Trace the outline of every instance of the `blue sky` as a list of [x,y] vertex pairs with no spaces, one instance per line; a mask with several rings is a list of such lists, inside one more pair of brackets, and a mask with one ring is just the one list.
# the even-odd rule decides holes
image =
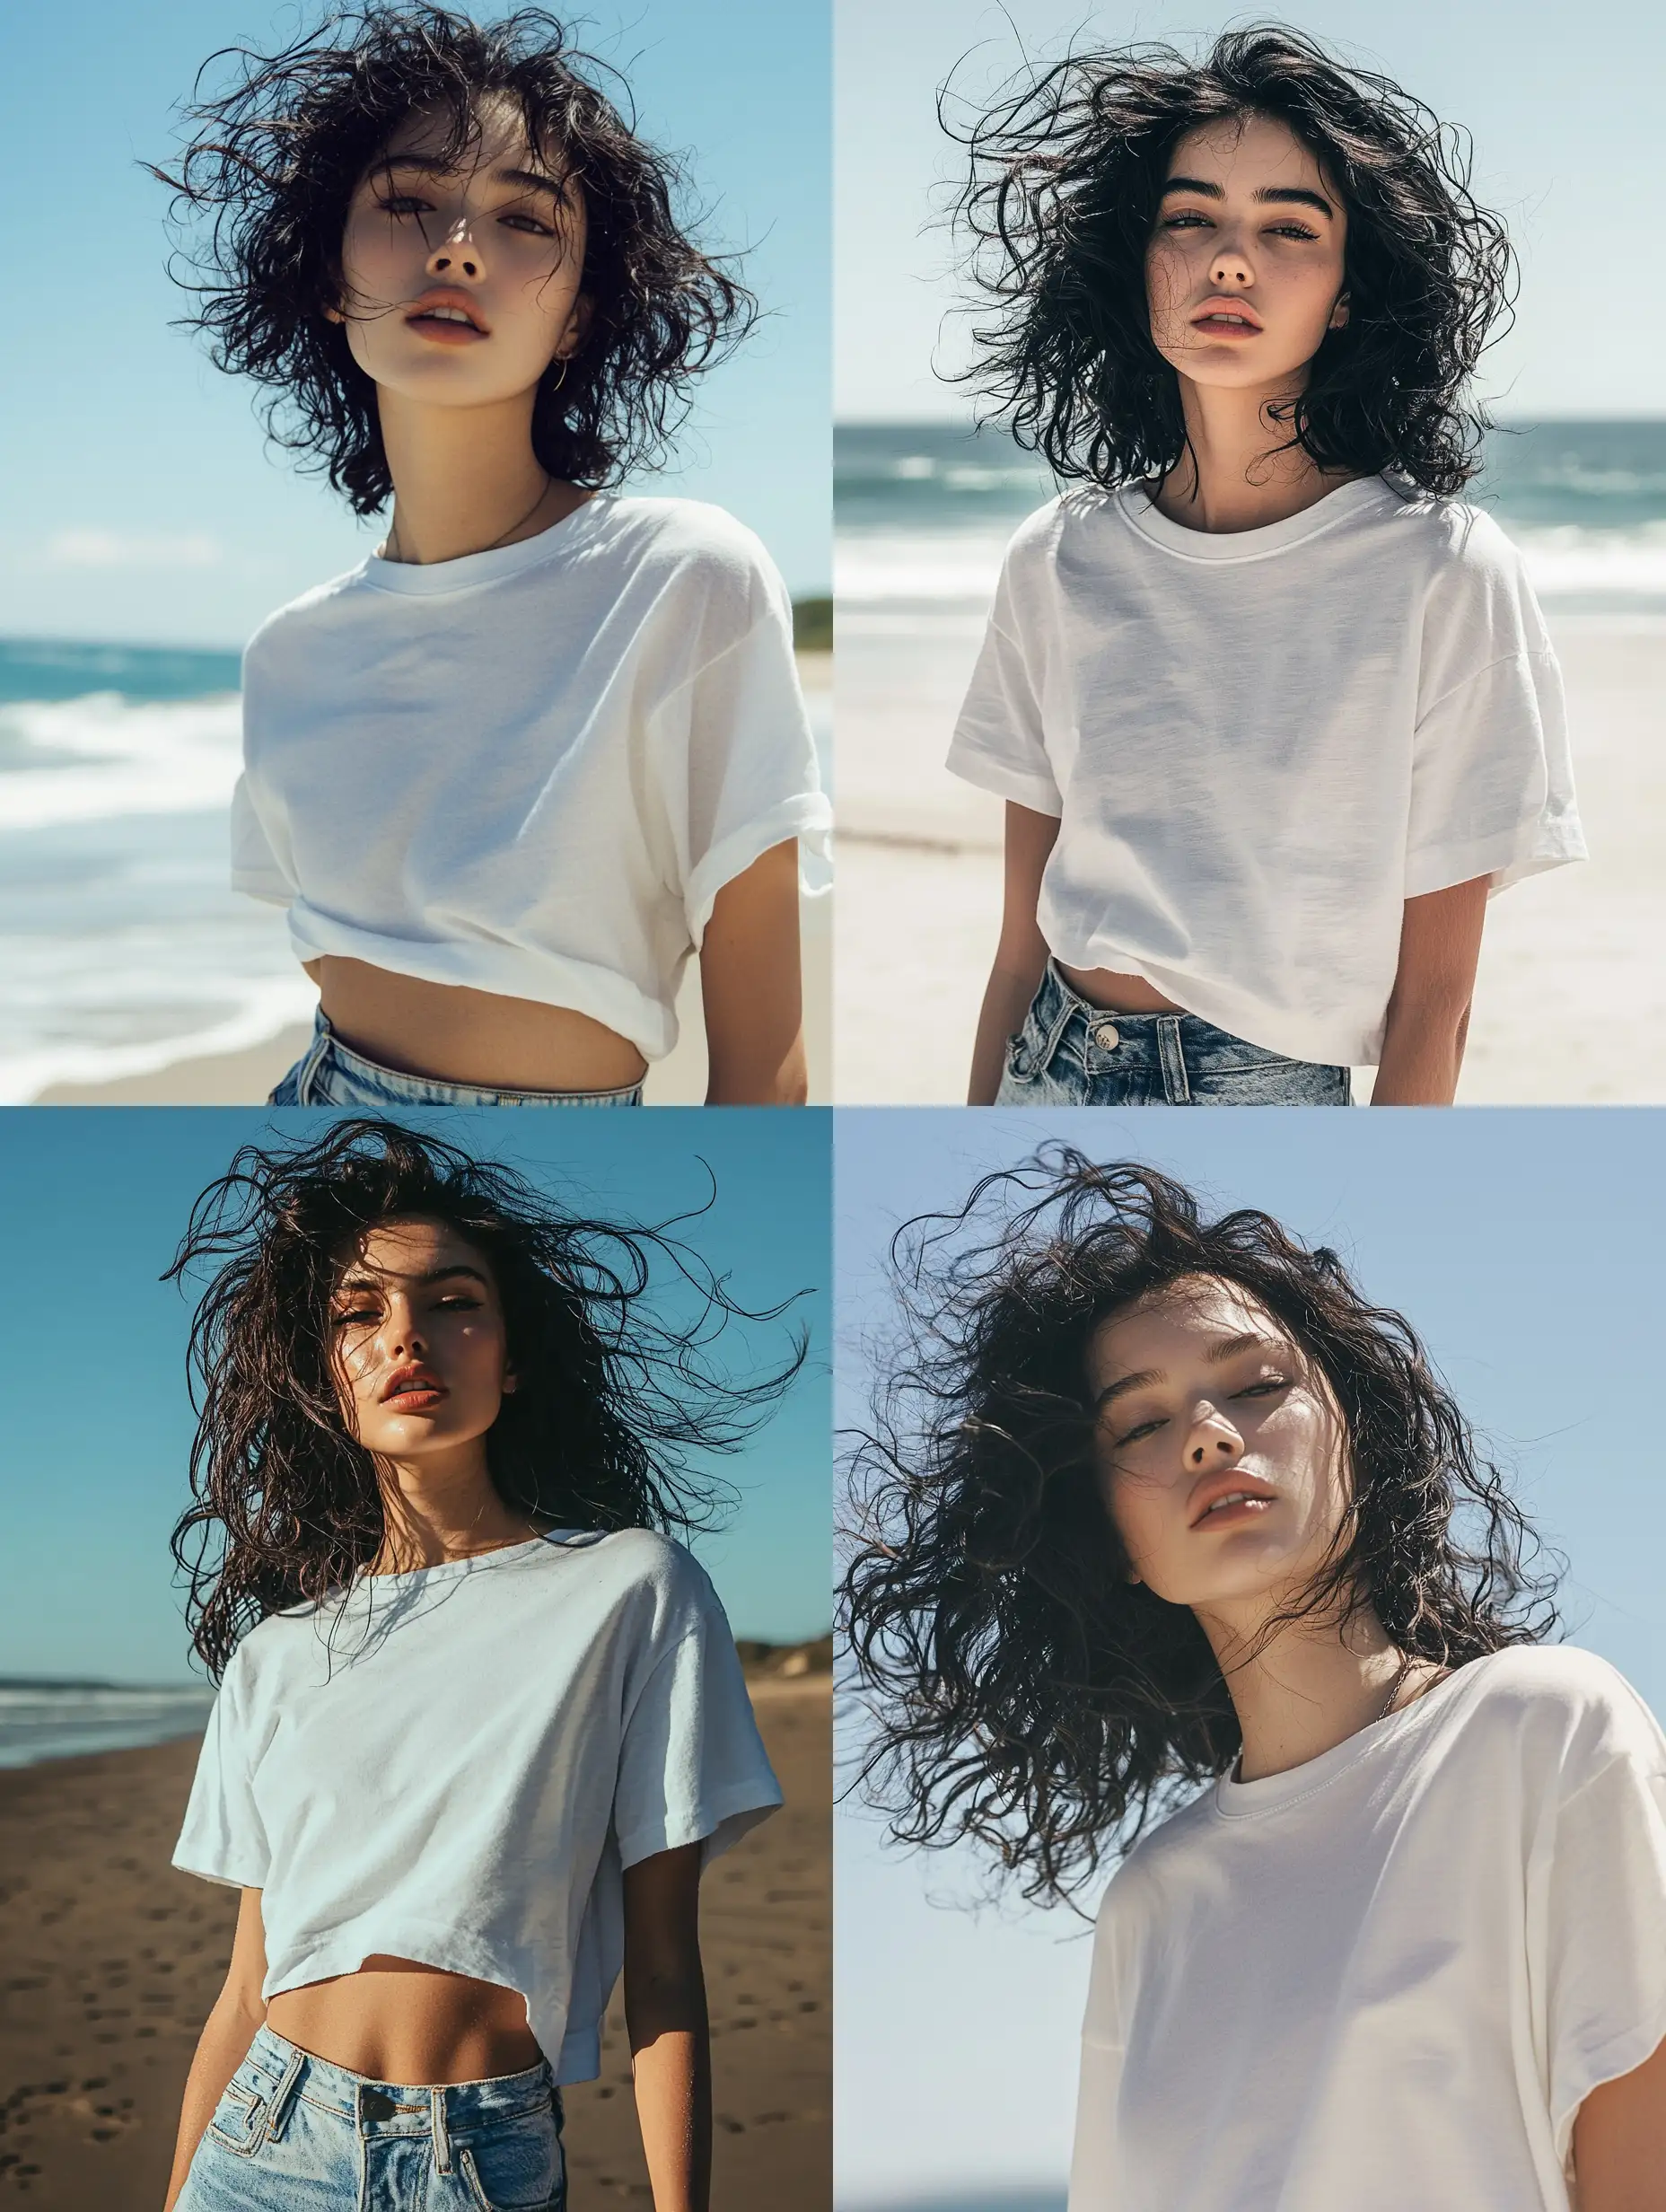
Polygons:
[[[1327,1117],[1297,1109],[1220,1116],[851,1110],[838,1115],[836,1174],[838,1418],[857,1419],[864,1392],[859,1337],[884,1317],[881,1247],[902,1218],[934,1206],[958,1205],[985,1169],[1016,1163],[1046,1133],[1067,1137],[1100,1159],[1141,1158],[1188,1180],[1223,1206],[1254,1203],[1341,1252],[1372,1298],[1407,1312],[1470,1417],[1491,1436],[1532,1517],[1571,1562],[1562,1602],[1574,1640],[1606,1656],[1666,1716],[1666,1613],[1661,1603],[1666,1498],[1655,1435],[1666,1308],[1658,1256],[1666,1234],[1666,1139],[1657,1110],[1479,1110]],[[969,1866],[880,1849],[876,1823],[847,1804],[837,1824],[838,2164],[840,2212],[943,2192],[994,2194],[1003,2186],[1062,2184],[1074,2108],[1075,2048],[1089,1951],[1069,1914],[961,1909],[978,1884]]]
[[[57,0],[8,10],[0,83],[0,178],[28,297],[7,344],[5,514],[0,520],[0,582],[4,634],[240,646],[262,616],[310,585],[351,566],[376,540],[329,492],[267,452],[247,388],[213,370],[190,334],[168,327],[182,302],[163,274],[165,191],[136,165],[171,153],[173,108],[210,52],[242,41],[273,51],[322,11],[311,0],[170,0],[166,7],[136,7],[121,0]],[[795,593],[828,588],[830,17],[827,0],[730,0],[709,9],[678,0],[595,0],[573,20],[586,48],[626,71],[646,136],[680,151],[711,221],[703,235],[719,248],[752,247],[749,279],[773,312],[730,366],[711,375],[684,445],[685,471],[642,485],[727,505],[764,536]]]
[[[160,1284],[196,1196],[244,1141],[267,1141],[278,1122],[254,1110],[119,1109],[13,1110],[0,1124],[0,1224],[4,1229],[5,1313],[0,1334],[0,1400],[7,1415],[0,1477],[0,1672],[162,1681],[189,1680],[182,1608],[166,1542],[188,1497],[187,1459],[193,1427],[183,1365],[190,1304],[174,1286]],[[718,1186],[714,1210],[678,1232],[730,1280],[732,1295],[756,1309],[808,1287],[795,1310],[816,1331],[810,1370],[741,1459],[725,1462],[744,1499],[728,1531],[697,1543],[739,1635],[791,1641],[826,1631],[829,1611],[829,1494],[826,1323],[829,1277],[828,1117],[822,1112],[666,1110],[647,1116],[455,1115],[447,1132],[467,1149],[506,1162],[601,1217],[654,1222],[705,1198],[708,1162]],[[780,1355],[785,1321],[733,1339],[737,1366]],[[329,1116],[285,1114],[285,1131],[324,1126]]]
[[[1263,11],[1202,10],[1191,0],[1091,7],[1071,0],[837,0],[837,395],[841,419],[931,418],[964,413],[965,399],[933,379],[928,366],[952,292],[942,234],[920,235],[942,179],[959,176],[956,154],[934,120],[934,88],[969,55],[958,83],[971,96],[1013,74],[1025,56],[1051,59],[1077,34],[1094,44],[1159,40],[1188,48],[1230,23],[1279,17],[1340,48],[1345,57],[1384,73],[1474,135],[1476,193],[1505,215],[1524,265],[1517,330],[1486,358],[1486,378],[1504,413],[1530,416],[1658,415],[1663,407],[1659,364],[1666,345],[1666,297],[1647,265],[1662,180],[1658,94],[1666,66],[1666,16],[1647,0],[1590,0],[1573,13],[1549,0],[1315,0]],[[941,356],[949,365],[963,356],[951,329]]]

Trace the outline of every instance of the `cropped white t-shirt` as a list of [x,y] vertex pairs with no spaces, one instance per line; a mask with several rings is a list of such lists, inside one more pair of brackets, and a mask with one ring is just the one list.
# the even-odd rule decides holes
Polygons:
[[1061,820],[1039,896],[1038,923],[1052,952],[1068,964],[1140,975],[1178,1004],[1242,1040],[1300,1059],[1349,1066],[1379,1058],[1406,899],[1490,874],[1494,890],[1585,853],[1576,815],[1559,672],[1519,554],[1489,515],[1457,501],[1411,494],[1376,476],[1346,484],[1297,516],[1245,532],[1206,533],[1172,522],[1141,489],[1072,491],[1027,518],[1009,546],[989,626],[948,758],[954,773],[1006,799]]
[[1409,2207],[1505,2212],[1568,2212],[1573,2121],[1591,2089],[1639,2066],[1666,2037],[1666,1738],[1641,1699],[1606,1662],[1568,1647],[1521,1647],[1474,1662],[1404,1709],[1293,1769],[1245,1784],[1223,1780],[1137,1845],[1109,1885],[1098,1916],[1084,2030],[1069,2212],[1403,2212]]
[[758,539],[724,512],[704,503],[598,495],[537,537],[433,565],[400,564],[374,556],[271,616],[251,638],[243,661],[244,769],[232,804],[233,887],[286,906],[296,956],[346,955],[395,973],[573,1008],[605,1023],[653,1061],[674,1044],[677,983],[722,888],[771,847],[799,836],[820,851],[830,821],[794,663],[790,601]]
[[651,1855],[703,1840],[708,1859],[725,1849],[782,1802],[756,1726],[727,1620],[706,1575],[682,1548],[658,1534],[634,1530],[605,1534],[563,1532],[404,1574],[359,1578],[339,1600],[267,1616],[236,1647],[213,1708],[173,1864],[211,1880],[260,1889],[267,1966],[263,1997],[356,1970],[368,1954],[398,1955],[520,1991],[530,2025],[560,2082],[592,2078],[599,2069],[601,2023],[623,1960],[623,1870]]

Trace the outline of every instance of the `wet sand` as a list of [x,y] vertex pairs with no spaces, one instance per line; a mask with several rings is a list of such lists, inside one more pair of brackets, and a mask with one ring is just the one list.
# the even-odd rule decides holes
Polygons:
[[[150,2212],[163,2201],[183,2084],[203,2021],[223,1982],[237,1908],[237,1893],[176,1872],[169,1864],[195,1764],[198,1738],[160,1746],[57,1760],[0,1775],[0,2204],[25,2201],[39,2212]],[[704,1888],[703,1932],[713,2025],[715,2126],[714,2203],[730,2212],[826,2212],[830,2201],[830,1677],[821,1672],[784,1676],[779,1662],[751,1684],[760,1727],[788,1804],[714,1866]],[[607,2023],[601,2079],[566,2093],[572,2212],[650,2201],[636,2129],[621,2010],[617,2000]]]

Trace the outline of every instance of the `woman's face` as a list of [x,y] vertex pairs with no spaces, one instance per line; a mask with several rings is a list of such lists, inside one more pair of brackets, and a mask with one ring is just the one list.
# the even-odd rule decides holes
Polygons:
[[416,1218],[382,1224],[369,1231],[346,1261],[331,1299],[331,1328],[338,1392],[348,1430],[365,1449],[395,1462],[416,1462],[482,1438],[498,1418],[503,1398],[515,1388],[500,1295],[489,1263],[482,1253],[444,1222]]
[[569,356],[582,338],[586,310],[579,289],[587,240],[583,193],[528,145],[520,116],[507,103],[495,101],[481,104],[477,135],[451,165],[443,156],[449,118],[424,111],[406,118],[352,195],[342,241],[342,301],[329,317],[345,321],[353,357],[379,387],[428,404],[484,407],[529,393],[555,358]]
[[1349,1477],[1343,1418],[1318,1366],[1254,1295],[1230,1282],[1202,1276],[1184,1279],[1108,1317],[1089,1340],[1087,1382],[1096,1405],[1100,1488],[1136,1577],[1165,1601],[1197,1609],[1266,1610],[1305,1587],[1326,1558],[1347,1506]]
[[1250,116],[1201,127],[1181,136],[1172,150],[1146,259],[1147,295],[1153,342],[1179,374],[1203,387],[1268,390],[1297,388],[1328,330],[1346,323],[1348,311],[1342,299],[1347,217],[1339,195],[1311,153],[1282,121]]

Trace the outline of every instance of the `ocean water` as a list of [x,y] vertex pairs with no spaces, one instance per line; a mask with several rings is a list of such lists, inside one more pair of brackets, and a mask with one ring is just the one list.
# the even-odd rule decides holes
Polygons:
[[215,1693],[206,1687],[134,1687],[70,1681],[36,1681],[0,1678],[0,1769],[19,1768],[71,1755],[145,1746],[197,1734],[206,1724]]
[[[1020,519],[1054,492],[1049,470],[999,433],[939,425],[841,426],[835,440],[837,604],[840,630],[881,636],[935,628],[933,618],[957,627],[988,605],[1004,544]],[[1467,496],[1487,507],[1524,554],[1537,592],[1549,616],[1666,619],[1666,419],[1642,421],[1553,421],[1499,429],[1487,440],[1483,474]]]
[[[282,911],[230,891],[228,807],[240,761],[239,655],[94,643],[0,642],[0,1105],[28,1102],[54,1083],[90,1084],[149,1073],[191,1055],[243,1050],[311,1016],[316,995],[293,957]],[[812,696],[810,706],[825,759],[830,742],[830,700]]]

